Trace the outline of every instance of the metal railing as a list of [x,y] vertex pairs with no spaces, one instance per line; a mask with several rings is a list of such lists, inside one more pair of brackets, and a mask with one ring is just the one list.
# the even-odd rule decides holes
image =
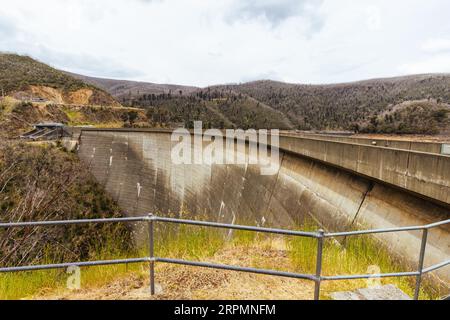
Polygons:
[[[151,214],[147,216],[123,218],[90,219],[30,222],[0,223],[0,228],[17,228],[68,225],[102,223],[147,222],[149,231],[149,256],[137,258],[112,260],[77,262],[54,264],[8,267],[0,268],[0,273],[67,268],[73,266],[79,267],[139,263],[149,263],[150,288],[151,295],[155,295],[155,263],[157,262],[235,271],[307,280],[315,282],[314,299],[319,301],[321,281],[332,281],[377,278],[400,277],[416,276],[414,299],[418,300],[423,275],[445,267],[450,264],[450,260],[425,268],[424,261],[429,230],[450,223],[449,220],[422,226],[354,231],[334,233],[325,233],[322,229],[315,232],[309,232],[229,224],[170,218],[155,216]],[[154,226],[155,222],[198,226],[263,233],[312,238],[317,239],[316,274],[306,274],[228,265],[168,258],[155,257],[154,248]],[[416,231],[422,230],[422,238],[417,271],[389,273],[354,275],[346,275],[326,276],[322,275],[322,268],[324,244],[324,240],[328,238],[347,237],[374,234],[399,232]]]

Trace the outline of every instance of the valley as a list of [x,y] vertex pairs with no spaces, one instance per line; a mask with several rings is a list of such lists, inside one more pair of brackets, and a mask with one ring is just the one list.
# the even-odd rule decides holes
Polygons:
[[[266,80],[240,84],[218,85],[202,88],[189,86],[169,85],[89,77],[57,70],[30,58],[9,54],[0,54],[0,87],[3,93],[0,103],[0,126],[11,128],[24,129],[34,122],[45,121],[56,121],[71,125],[151,127],[170,128],[182,127],[193,128],[193,121],[202,120],[206,128],[272,128],[318,132],[337,132],[362,134],[417,135],[448,137],[450,133],[450,74],[431,74],[371,80],[343,84],[323,85],[299,85]],[[28,107],[25,117],[22,111]]]

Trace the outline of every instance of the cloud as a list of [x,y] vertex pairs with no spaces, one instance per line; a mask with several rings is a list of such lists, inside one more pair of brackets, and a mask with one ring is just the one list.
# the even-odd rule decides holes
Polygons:
[[73,52],[69,52],[48,46],[32,34],[20,29],[8,18],[0,15],[0,51],[28,55],[52,66],[58,68],[68,71],[82,73],[86,75],[111,77],[118,78],[135,78],[143,75],[143,73],[132,68],[127,67],[111,58],[98,56],[94,54],[90,55],[82,53]]
[[376,31],[381,29],[381,9],[375,6],[370,6],[366,9],[367,21],[367,26],[370,31]]
[[135,78],[145,75],[142,72],[126,66],[112,59],[83,54],[76,54],[52,50],[46,47],[42,47],[35,51],[34,56],[38,59],[45,61],[54,67],[81,74],[91,76],[116,78],[118,79]]
[[450,38],[433,38],[435,39],[430,39],[423,43],[422,48],[423,51],[429,53],[435,53],[450,52]]
[[441,73],[450,72],[450,54],[440,54],[442,55],[437,55],[426,59],[414,62],[405,64],[400,66],[401,71],[406,74],[411,74],[434,73]]
[[423,57],[414,61],[402,64],[399,68],[402,72],[407,74],[416,73],[441,73],[450,72],[450,38],[446,38],[431,38],[424,41],[420,47],[423,54]]
[[450,52],[448,43],[450,0],[397,0],[359,0],[216,0],[212,1],[194,0],[65,0],[15,1],[3,1],[0,16],[0,50],[27,54],[60,69],[96,76],[155,82],[168,82],[200,86],[268,78],[301,83],[324,83],[350,81],[416,72],[449,72],[448,56]]
[[7,18],[0,15],[0,43],[5,41],[10,37],[14,37],[17,33],[17,29],[15,25],[8,19]]
[[313,32],[320,30],[323,25],[323,19],[317,12],[323,1],[321,0],[240,0],[229,11],[226,17],[226,20],[231,23],[246,21],[263,18],[267,20],[273,28],[278,26],[290,18],[297,17],[303,18],[309,25]]

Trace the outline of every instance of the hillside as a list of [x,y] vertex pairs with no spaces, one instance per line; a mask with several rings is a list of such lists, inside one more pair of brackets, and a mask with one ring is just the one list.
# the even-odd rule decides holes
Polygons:
[[[29,221],[113,217],[121,216],[120,208],[105,192],[89,172],[87,167],[82,164],[75,154],[68,153],[54,146],[43,146],[0,141],[0,183],[2,187],[0,194],[0,221]],[[67,261],[76,258],[87,259],[95,253],[99,246],[108,243],[107,235],[109,231],[124,242],[116,241],[117,248],[128,249],[131,235],[125,226],[100,225],[89,228],[72,228],[68,226],[47,229],[33,228],[29,230],[11,229],[0,231],[0,265],[7,266],[38,263],[44,261]]]
[[[286,83],[267,80],[231,85],[220,85],[203,88],[166,84],[159,84],[88,77],[57,70],[30,58],[11,54],[0,54],[0,90],[19,101],[46,104],[50,114],[65,112],[66,117],[40,117],[73,124],[107,125],[112,122],[131,125],[164,127],[193,126],[193,121],[202,120],[205,127],[230,128],[277,128],[282,129],[352,131],[360,133],[413,134],[450,134],[450,74],[431,74],[371,80],[349,83],[325,85],[307,85]],[[100,117],[94,116],[98,109],[85,112],[79,110],[66,112],[56,106],[77,106],[98,105],[120,107],[118,102],[133,109],[119,111],[110,109],[113,116],[107,116],[108,110],[102,110]],[[11,107],[2,106],[3,111],[11,111]],[[132,121],[126,120],[129,114]],[[136,118],[134,112],[140,113]]]
[[59,122],[70,125],[84,125],[118,127],[134,125],[148,125],[145,113],[142,109],[124,108],[107,92],[91,84],[86,83],[54,68],[25,56],[0,53],[0,138],[13,138],[32,128],[33,124],[41,122]]
[[107,92],[73,77],[61,71],[55,69],[45,64],[26,56],[22,56],[11,54],[0,53],[0,92],[2,95],[9,95],[21,100],[43,101],[61,104],[105,105],[118,105],[117,101]]
[[216,91],[199,91],[188,96],[164,94],[162,95],[144,95],[136,99],[123,101],[126,105],[130,105],[146,109],[148,118],[159,125],[169,124],[169,126],[180,125],[184,125],[189,128],[193,128],[193,121],[199,120],[202,121],[205,128],[270,128],[291,129],[292,126],[288,119],[280,112],[248,96],[224,93]]
[[355,124],[353,128],[362,133],[370,133],[413,134],[450,134],[450,123],[448,115],[450,114],[450,105],[442,102],[438,103],[435,99],[418,100],[406,101],[393,106],[392,105],[385,111],[371,118],[369,122],[362,125]]
[[175,85],[167,84],[158,84],[152,83],[109,79],[90,77],[82,75],[70,73],[66,73],[86,83],[96,86],[108,92],[119,100],[128,99],[132,97],[140,96],[142,94],[153,94],[157,95],[164,94],[181,94],[189,94],[196,91],[198,88],[190,86]]
[[72,126],[120,127],[129,126],[134,125],[145,126],[149,125],[145,112],[141,109],[109,106],[75,105],[65,105],[49,103],[36,103],[21,101],[8,97],[0,101],[0,139],[5,138],[15,138],[32,128],[33,124],[45,122],[57,122],[66,124]]
[[[365,133],[436,134],[450,132],[449,116],[450,112],[450,74],[431,74],[361,81],[351,83],[324,85],[310,85],[292,84],[267,80],[231,85],[219,85],[206,88],[199,88],[92,78],[76,76],[105,89],[125,105],[147,109],[151,118],[160,125],[172,126],[178,124],[184,124],[189,127],[194,120],[203,120],[206,126],[225,127],[298,129],[303,130],[348,130]],[[417,107],[404,107],[412,104]],[[398,106],[403,106],[401,113]]]
[[389,111],[396,105],[409,101],[424,100],[434,101],[433,109],[443,110],[439,115],[445,117],[449,110],[450,96],[450,74],[435,74],[371,80],[351,83],[330,85],[304,85],[290,84],[272,81],[259,81],[239,85],[218,87],[224,90],[231,90],[248,95],[260,101],[285,114],[297,129],[336,130],[357,130],[364,128],[370,131],[370,122]]

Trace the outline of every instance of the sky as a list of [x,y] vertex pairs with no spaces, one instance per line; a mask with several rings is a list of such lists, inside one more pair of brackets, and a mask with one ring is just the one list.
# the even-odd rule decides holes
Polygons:
[[0,51],[25,54],[58,68],[91,76],[200,86],[228,83],[237,83],[265,79],[308,84],[347,82],[365,79],[421,73],[450,73],[450,1],[446,0],[195,0],[0,0]]

